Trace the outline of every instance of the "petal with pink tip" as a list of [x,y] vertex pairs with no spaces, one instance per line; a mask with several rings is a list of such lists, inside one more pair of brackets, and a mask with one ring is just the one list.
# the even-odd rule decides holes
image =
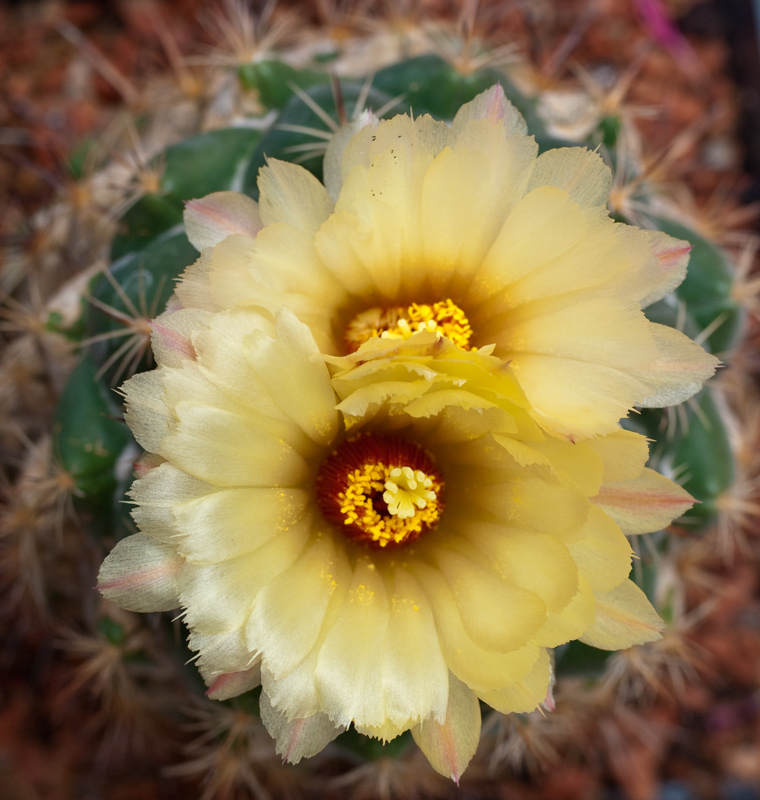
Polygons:
[[481,717],[478,699],[475,693],[450,672],[449,679],[449,698],[445,721],[441,724],[432,717],[411,729],[412,736],[434,769],[441,774],[451,778],[458,786],[460,777],[476,752],[480,737]]
[[235,697],[259,686],[261,682],[260,662],[248,669],[232,673],[225,673],[217,676],[209,686],[206,694],[210,699],[220,701]]
[[187,236],[194,247],[200,251],[208,247],[214,247],[230,234],[241,234],[252,238],[256,236],[262,225],[258,204],[252,198],[238,192],[224,191],[210,194],[202,198],[191,200],[186,203],[184,218]]
[[105,560],[98,575],[98,589],[108,599],[128,610],[140,612],[162,611],[174,609],[180,605],[176,577],[184,561],[173,545],[159,542],[142,532],[121,540]]
[[260,698],[260,712],[262,721],[268,732],[275,739],[277,753],[282,756],[284,761],[295,764],[305,757],[310,757],[320,752],[325,746],[339,735],[345,728],[336,726],[323,711],[306,718],[288,719],[286,714],[272,706],[267,695],[263,692]]
[[593,501],[595,505],[607,513],[627,535],[654,532],[662,529],[690,508],[694,503],[694,499],[679,485],[651,469],[645,468],[639,476],[632,480],[614,482],[605,484]]

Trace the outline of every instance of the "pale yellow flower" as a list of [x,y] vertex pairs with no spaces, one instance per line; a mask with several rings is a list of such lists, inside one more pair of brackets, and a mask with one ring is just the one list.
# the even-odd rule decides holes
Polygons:
[[325,187],[300,166],[272,160],[260,173],[260,204],[231,192],[191,202],[186,217],[188,235],[203,254],[177,287],[183,304],[215,310],[237,307],[289,308],[310,327],[322,351],[341,356],[374,335],[408,336],[420,327],[443,332],[464,349],[494,344],[494,355],[510,363],[530,403],[535,418],[545,427],[574,438],[611,432],[633,406],[671,406],[694,394],[718,362],[677,330],[647,321],[641,308],[670,292],[684,277],[690,246],[663,234],[611,221],[606,206],[612,175],[598,154],[582,148],[557,149],[538,156],[534,139],[526,135],[524,123],[497,85],[461,109],[450,126],[425,116],[416,119],[403,115],[381,123],[367,115],[335,137],[325,162]]
[[[351,356],[331,360],[332,378],[308,328],[286,309],[276,315],[239,307],[219,312],[189,307],[163,315],[153,323],[157,369],[126,382],[127,420],[139,443],[153,456],[132,490],[139,533],[122,540],[103,564],[99,580],[102,593],[129,610],[158,611],[180,607],[211,698],[225,699],[262,684],[261,717],[288,761],[314,754],[349,725],[368,735],[388,740],[408,729],[436,770],[457,779],[477,748],[480,726],[479,699],[504,712],[532,710],[545,699],[552,675],[548,649],[578,637],[598,647],[619,648],[658,638],[661,622],[641,591],[629,579],[631,549],[616,520],[629,529],[658,529],[691,504],[688,495],[667,480],[644,469],[648,446],[643,438],[622,430],[574,444],[537,426],[512,371],[487,351],[467,352],[429,331],[405,339],[372,339]],[[642,516],[642,498],[653,500]]]

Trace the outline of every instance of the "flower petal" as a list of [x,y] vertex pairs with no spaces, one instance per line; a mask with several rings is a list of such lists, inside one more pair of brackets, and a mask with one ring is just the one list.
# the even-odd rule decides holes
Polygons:
[[157,541],[145,533],[138,533],[122,539],[105,559],[98,576],[98,589],[108,599],[128,610],[142,612],[173,610],[180,605],[177,581],[177,576],[184,562],[171,545]]
[[209,686],[206,694],[210,699],[220,701],[235,697],[259,686],[261,682],[261,674],[260,665],[258,664],[246,670],[232,673],[225,673],[217,676]]
[[631,580],[627,580],[611,591],[596,596],[596,621],[580,638],[582,642],[601,649],[612,650],[624,649],[633,645],[660,639],[664,624],[657,614],[644,593]]
[[307,170],[302,166],[276,159],[268,159],[267,165],[260,170],[258,178],[261,218],[265,226],[280,222],[285,223],[300,231],[307,233],[315,233],[333,210],[333,202],[324,186]]
[[658,350],[658,357],[643,370],[636,370],[632,372],[652,393],[636,401],[638,405],[645,407],[661,407],[677,405],[692,396],[701,389],[704,382],[713,375],[720,362],[681,332],[663,325],[651,323],[650,328]]
[[496,710],[502,713],[525,713],[535,710],[546,698],[552,675],[552,669],[551,660],[547,651],[542,649],[541,654],[534,667],[526,677],[519,681],[489,692],[479,694],[481,700]]
[[645,468],[638,477],[630,480],[610,482],[603,486],[593,502],[614,520],[627,535],[659,531],[667,526],[676,518],[687,511],[696,501],[689,494],[677,484],[651,469]]
[[545,186],[556,187],[567,192],[570,200],[582,208],[598,206],[606,206],[612,184],[612,173],[597,152],[579,147],[551,149],[541,154],[537,159],[528,184],[526,194],[535,188]]
[[584,537],[567,545],[578,567],[588,579],[595,592],[609,592],[628,577],[633,552],[628,541],[617,524],[599,508],[592,508],[583,528]]
[[439,723],[435,718],[428,719],[411,729],[413,738],[435,770],[441,774],[452,779],[458,786],[460,778],[476,751],[479,743],[481,723],[481,714],[476,694],[450,672],[449,678],[448,703],[445,720]]
[[238,192],[230,191],[223,191],[210,194],[202,198],[188,201],[185,207],[184,218],[186,231],[188,238],[195,248],[200,251],[208,247],[214,247],[229,235],[238,234],[254,238],[262,226],[258,204],[251,198]]
[[266,693],[262,693],[259,700],[261,719],[269,734],[275,739],[277,753],[282,756],[284,761],[295,764],[303,758],[315,755],[345,730],[345,726],[339,726],[333,723],[325,713],[319,712],[307,718],[288,719],[287,715],[272,705]]

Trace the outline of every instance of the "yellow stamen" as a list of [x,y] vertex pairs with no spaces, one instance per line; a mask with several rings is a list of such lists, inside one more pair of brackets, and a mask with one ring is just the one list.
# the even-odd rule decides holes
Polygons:
[[437,333],[448,338],[458,346],[464,349],[469,349],[473,331],[463,310],[450,299],[436,302],[431,305],[414,303],[406,307],[372,308],[355,316],[346,328],[345,340],[348,351],[353,352],[373,336],[407,339],[417,332],[423,330]]
[[323,466],[317,484],[317,498],[324,515],[351,538],[382,548],[408,544],[438,524],[443,509],[442,494],[443,482],[428,454],[418,446],[403,440],[365,435],[348,441],[338,448]]

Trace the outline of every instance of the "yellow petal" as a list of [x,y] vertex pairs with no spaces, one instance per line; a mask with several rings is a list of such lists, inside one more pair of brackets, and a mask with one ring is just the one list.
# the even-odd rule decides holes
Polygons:
[[283,222],[298,230],[308,233],[315,233],[333,210],[333,203],[324,186],[304,167],[289,162],[268,158],[267,165],[260,170],[258,178],[261,217],[265,226],[274,223]]
[[630,545],[617,524],[599,508],[592,508],[583,527],[583,538],[567,545],[578,567],[588,579],[595,592],[609,592],[627,578],[630,571],[632,552]]
[[198,652],[196,663],[207,685],[211,685],[217,677],[228,674],[249,672],[255,665],[260,679],[260,657],[250,651],[245,642],[242,629],[238,628],[223,634],[204,634],[191,630],[188,637],[188,646],[193,650]]
[[414,562],[409,565],[410,571],[417,577],[429,600],[436,622],[444,655],[450,669],[458,678],[477,692],[490,690],[503,685],[511,680],[519,680],[529,673],[539,655],[539,647],[533,643],[528,643],[516,650],[506,653],[497,653],[482,647],[470,636],[465,628],[453,593],[439,571],[420,562]]
[[569,641],[576,639],[584,633],[593,622],[595,617],[595,596],[585,575],[581,571],[578,575],[578,590],[565,607],[555,613],[547,615],[546,621],[533,640],[542,647],[556,647]]
[[164,313],[151,322],[151,344],[156,363],[171,367],[181,367],[186,359],[195,360],[195,353],[192,343],[192,333],[200,327],[205,326],[210,315],[207,311],[184,308],[173,312]]
[[257,426],[250,418],[205,405],[198,405],[189,400],[177,404],[175,411],[178,421],[177,430],[164,438],[158,451],[174,464],[196,478],[220,486],[295,486],[307,476],[308,468],[300,454],[284,441]]
[[542,649],[541,654],[534,667],[528,675],[521,680],[489,692],[479,693],[480,699],[501,713],[525,713],[535,710],[546,697],[552,675],[552,667],[548,652]]
[[505,583],[527,590],[541,598],[549,615],[564,608],[577,592],[578,578],[576,565],[566,545],[556,538],[542,533],[517,529],[507,526],[471,522],[457,527],[474,548],[487,557],[489,565],[503,578]]
[[599,153],[580,147],[551,149],[543,153],[537,158],[528,186],[527,191],[543,186],[555,187],[566,191],[570,200],[581,207],[606,206],[612,183],[612,175],[610,169],[603,161]]
[[512,206],[516,204],[522,195],[536,151],[535,141],[520,135],[505,140],[501,125],[483,121],[470,124],[466,141],[463,133],[453,150],[448,148],[438,154],[426,171],[422,191],[422,212],[420,220],[426,264],[425,269],[433,292],[436,296],[445,297],[462,291],[487,254]]
[[412,728],[412,736],[434,769],[441,774],[452,779],[458,785],[459,779],[477,750],[480,738],[481,716],[477,697],[474,692],[450,673],[448,697],[449,697],[445,720],[441,723],[431,718]]
[[648,442],[645,436],[629,431],[620,429],[603,436],[599,436],[585,441],[586,446],[595,451],[601,458],[603,465],[603,479],[605,483],[617,481],[635,479],[640,475],[648,458],[649,453]]
[[541,598],[531,592],[512,585],[481,568],[474,562],[450,551],[437,547],[434,556],[456,602],[462,622],[469,635],[484,648],[497,652],[507,652],[518,649],[528,642],[546,618],[546,607]]
[[580,637],[583,642],[597,648],[608,650],[624,649],[633,645],[660,639],[664,624],[655,611],[642,591],[631,580],[627,580],[608,593],[596,594],[596,618],[594,624]]

